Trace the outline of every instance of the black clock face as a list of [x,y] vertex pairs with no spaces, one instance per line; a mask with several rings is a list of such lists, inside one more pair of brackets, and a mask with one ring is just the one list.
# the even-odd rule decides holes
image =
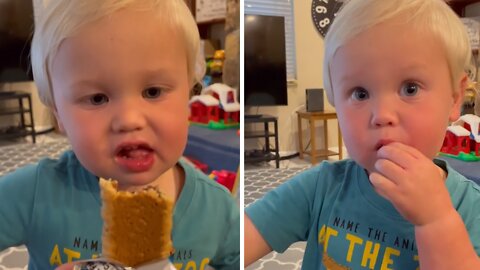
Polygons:
[[316,28],[324,38],[337,13],[343,3],[339,1],[333,0],[312,0],[312,16],[313,22]]

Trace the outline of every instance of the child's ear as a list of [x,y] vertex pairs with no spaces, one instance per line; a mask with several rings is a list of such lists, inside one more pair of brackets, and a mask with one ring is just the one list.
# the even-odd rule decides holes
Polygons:
[[457,89],[455,90],[458,90],[453,93],[453,101],[454,103],[451,109],[449,120],[450,121],[452,122],[457,120],[460,116],[461,109],[463,104],[464,94],[466,87],[468,86],[469,80],[466,74],[463,74],[459,82],[454,85]]
[[58,112],[56,108],[54,107],[53,106],[52,111],[55,117],[59,130],[62,134],[65,134],[65,130],[62,122],[58,114]]

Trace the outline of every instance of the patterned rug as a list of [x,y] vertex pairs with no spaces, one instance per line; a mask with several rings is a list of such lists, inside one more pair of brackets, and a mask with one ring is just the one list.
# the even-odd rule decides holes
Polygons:
[[[70,147],[67,140],[64,138],[57,138],[53,141],[47,142],[39,142],[35,144],[28,143],[24,143],[0,147],[0,177],[4,175],[28,164],[36,163],[41,159],[46,157],[57,158],[66,150]],[[28,254],[26,249],[23,245],[19,247],[13,247],[0,252],[0,270],[14,270],[27,269],[28,259]]]
[[[303,166],[301,167],[278,169],[268,169],[246,170],[244,174],[244,197],[245,207],[264,195],[268,191],[278,186],[295,175],[310,167],[308,166]],[[301,265],[306,244],[305,242],[300,242],[294,244],[282,254],[272,252],[253,264],[246,268],[248,270],[293,270],[301,269]]]
[[33,144],[29,143],[24,143],[0,147],[0,176],[4,175],[28,164],[36,163],[41,159],[46,157],[57,158],[65,151],[70,148],[68,141],[64,138],[61,138],[54,141]]

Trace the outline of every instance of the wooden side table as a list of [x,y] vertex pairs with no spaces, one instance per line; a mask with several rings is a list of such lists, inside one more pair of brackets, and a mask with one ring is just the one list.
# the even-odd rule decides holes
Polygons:
[[[339,149],[337,153],[328,149],[328,128],[327,121],[337,119],[336,112],[332,111],[328,111],[308,112],[304,110],[296,111],[298,122],[298,130],[299,152],[299,156],[302,160],[304,158],[304,154],[310,155],[311,159],[311,163],[314,164],[317,162],[317,157],[325,157],[334,155],[338,155],[340,160],[343,158],[342,147],[342,140],[340,128],[338,125],[338,141]],[[315,120],[323,120],[324,126],[324,134],[325,144],[323,149],[316,149],[315,132]],[[310,129],[310,137],[311,143],[310,150],[304,150],[303,139],[302,123],[302,119],[305,119],[309,121]]]
[[[6,92],[0,92],[0,103],[4,101],[17,101],[19,106],[9,107],[5,107],[0,105],[0,115],[20,115],[20,122],[18,126],[9,127],[0,131],[0,139],[6,139],[27,136],[32,136],[32,142],[35,143],[36,141],[36,134],[34,121],[33,116],[33,109],[32,105],[31,94],[26,92],[20,91],[10,91]],[[25,106],[25,100],[28,105],[29,106]],[[28,121],[26,121],[26,117],[28,117]]]

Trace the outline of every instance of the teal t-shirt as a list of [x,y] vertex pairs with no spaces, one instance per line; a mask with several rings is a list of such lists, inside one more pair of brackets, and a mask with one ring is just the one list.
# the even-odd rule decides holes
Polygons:
[[[246,212],[263,237],[273,250],[283,252],[293,243],[299,241],[308,241],[303,260],[302,269],[389,269],[416,270],[419,264],[413,225],[404,219],[396,210],[391,203],[376,193],[372,186],[364,169],[350,159],[333,163],[324,162],[320,165],[302,173],[294,177],[247,208]],[[475,183],[465,178],[441,161],[435,162],[449,173],[446,183],[454,206],[462,217],[476,251],[480,256],[480,202],[480,189]]]
[[[28,166],[0,178],[0,251],[12,246],[26,245],[30,256],[29,269],[52,269],[61,264],[74,260],[96,258],[101,252],[101,235],[103,222],[100,215],[101,203],[99,191],[98,178],[87,171],[79,162],[73,152],[68,151],[58,160],[44,159],[37,164]],[[239,269],[240,233],[240,223],[239,208],[227,190],[187,164],[180,161],[186,176],[185,183],[174,209],[172,238],[175,251],[170,258],[177,269],[204,269],[207,264],[217,269]]]

